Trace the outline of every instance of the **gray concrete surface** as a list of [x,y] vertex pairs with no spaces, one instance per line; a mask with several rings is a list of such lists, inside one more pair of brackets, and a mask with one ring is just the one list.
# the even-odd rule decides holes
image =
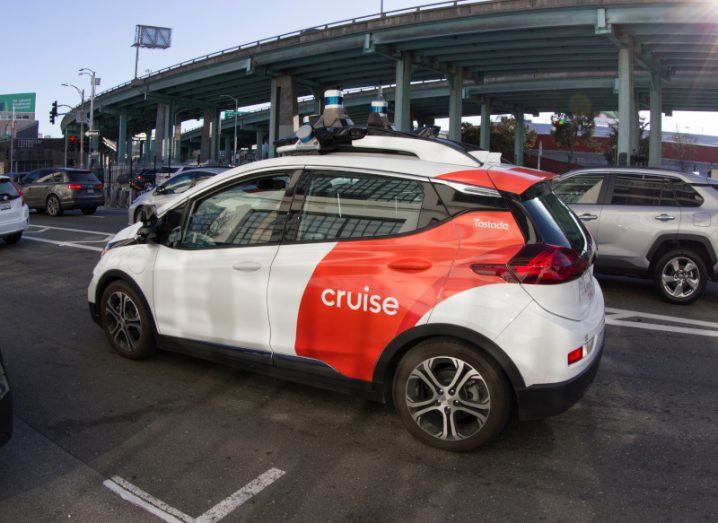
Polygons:
[[[0,452],[0,521],[147,521],[153,517],[103,488],[102,481],[117,475],[190,516],[196,517],[273,466],[287,473],[233,512],[225,521],[410,520],[539,520],[562,521],[715,520],[718,516],[718,494],[714,485],[718,463],[718,338],[608,326],[605,357],[594,385],[580,403],[563,415],[537,422],[512,422],[498,440],[479,452],[456,455],[429,449],[416,442],[385,407],[354,398],[166,353],[144,362],[130,362],[114,354],[87,312],[85,289],[98,252],[23,240],[15,246],[0,245],[0,281],[2,285],[0,342],[16,395],[17,434]],[[717,322],[718,285],[711,284],[706,296],[693,306],[675,307],[662,303],[647,282],[621,278],[601,278],[609,307]],[[56,219],[32,214],[32,224],[108,232],[124,227],[124,213],[100,210],[96,219],[72,212]]]

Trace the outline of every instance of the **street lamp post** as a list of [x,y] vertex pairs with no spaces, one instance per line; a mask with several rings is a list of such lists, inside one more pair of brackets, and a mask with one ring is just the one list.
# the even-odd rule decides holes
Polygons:
[[236,166],[237,156],[238,138],[237,134],[238,116],[238,99],[230,95],[223,94],[219,96],[232,99],[235,103],[234,118],[234,125],[233,148],[233,153],[232,164]]
[[94,157],[98,142],[95,140],[94,119],[94,103],[96,88],[100,81],[100,79],[96,77],[96,72],[88,68],[83,68],[79,70],[79,75],[84,75],[90,77],[91,81],[90,110],[89,130],[90,138],[90,146],[89,150],[90,156],[90,166],[94,167]]
[[85,121],[84,108],[85,98],[84,93],[84,89],[81,89],[75,85],[67,83],[63,83],[62,86],[71,87],[77,91],[81,98],[80,113],[80,168],[84,168],[84,119]]

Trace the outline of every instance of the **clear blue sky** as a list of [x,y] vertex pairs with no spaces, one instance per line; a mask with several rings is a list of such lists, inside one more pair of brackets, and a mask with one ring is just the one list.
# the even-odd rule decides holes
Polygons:
[[[3,41],[6,48],[3,67],[5,73],[0,80],[0,93],[37,92],[37,117],[40,122],[40,132],[46,135],[60,136],[59,125],[49,125],[48,114],[53,99],[62,104],[75,105],[80,101],[74,89],[59,86],[62,82],[75,84],[89,91],[89,79],[77,75],[78,68],[84,67],[93,68],[102,79],[100,91],[129,80],[134,73],[134,49],[130,47],[136,24],[165,26],[173,28],[172,48],[165,50],[141,50],[140,71],[154,70],[205,54],[281,33],[329,22],[379,12],[380,0],[204,0],[129,0],[117,1],[97,0],[93,2],[77,0],[26,0],[11,2],[12,7],[4,9]],[[718,119],[715,113],[677,113],[664,121],[664,131],[674,131],[677,123],[683,131],[697,133],[718,134]],[[389,10],[431,3],[427,0],[385,0],[385,9]]]

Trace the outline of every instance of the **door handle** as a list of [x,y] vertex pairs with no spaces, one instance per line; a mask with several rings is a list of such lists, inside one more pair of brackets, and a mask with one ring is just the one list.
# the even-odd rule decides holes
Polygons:
[[675,217],[664,213],[655,217],[655,219],[660,221],[665,222],[675,220]]
[[259,263],[254,261],[242,261],[233,265],[233,269],[238,271],[245,272],[253,272],[259,270],[263,266]]
[[427,270],[432,267],[432,263],[427,260],[419,259],[400,259],[389,262],[388,267],[393,270],[400,271],[406,271],[419,272]]
[[599,216],[592,214],[588,213],[584,213],[580,215],[579,214],[579,219],[583,220],[584,221],[590,221],[597,220]]

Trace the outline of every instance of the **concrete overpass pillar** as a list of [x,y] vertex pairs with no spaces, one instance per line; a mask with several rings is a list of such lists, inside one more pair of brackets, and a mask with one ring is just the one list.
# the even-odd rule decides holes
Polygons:
[[290,76],[281,76],[271,79],[271,97],[269,139],[269,157],[275,157],[275,150],[274,141],[281,138],[289,137],[295,132],[298,127],[298,110],[296,81],[294,77]]
[[520,166],[524,164],[524,152],[525,130],[524,112],[520,112],[515,114],[516,126],[514,150],[514,156],[515,164]]
[[219,161],[220,142],[221,132],[221,110],[217,109],[212,111],[211,118],[211,150],[209,159],[211,163],[218,163]]
[[154,152],[157,163],[161,163],[168,157],[168,141],[170,133],[169,124],[171,111],[169,104],[158,104],[155,129],[155,137]]
[[618,129],[617,162],[618,166],[629,166],[631,162],[631,156],[632,152],[635,114],[634,73],[634,54],[633,43],[630,41],[623,44],[618,50],[618,92],[619,104],[618,111]]
[[203,125],[201,134],[200,151],[198,161],[201,162],[205,162],[211,157],[211,122],[212,116],[210,111],[206,110],[203,113]]
[[491,122],[491,106],[490,99],[484,98],[481,104],[481,112],[480,135],[480,148],[486,150],[490,150]]
[[461,141],[461,124],[463,108],[463,86],[464,74],[461,68],[456,73],[448,76],[450,88],[449,111],[449,130],[448,139],[456,141]]
[[395,102],[395,116],[394,123],[397,130],[404,132],[409,132],[412,130],[411,111],[411,79],[413,66],[410,53],[403,53],[401,58],[396,64],[396,79]]
[[651,75],[650,98],[650,127],[649,150],[649,167],[657,168],[661,168],[662,152],[662,79],[659,73],[653,72]]
[[257,148],[256,153],[256,159],[262,159],[263,155],[263,151],[264,131],[261,129],[257,129],[256,132],[256,140],[255,138]]
[[117,164],[127,164],[127,152],[126,148],[127,136],[127,129],[128,115],[126,110],[120,112],[119,117],[119,124],[117,146]]

